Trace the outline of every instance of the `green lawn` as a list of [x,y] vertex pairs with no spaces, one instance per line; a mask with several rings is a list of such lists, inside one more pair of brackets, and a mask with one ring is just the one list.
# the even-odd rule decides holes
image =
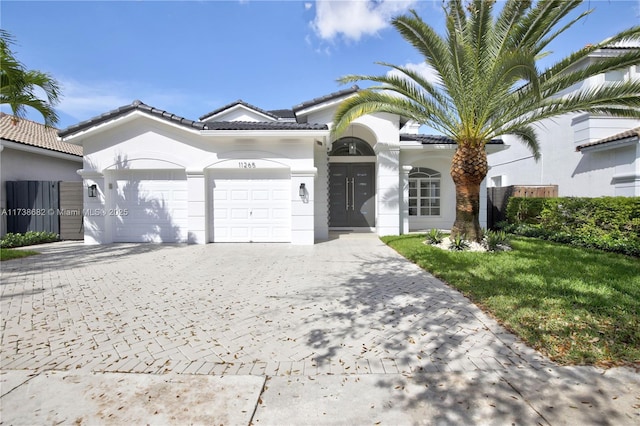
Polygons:
[[512,240],[513,251],[496,253],[458,252],[446,251],[423,244],[425,235],[408,235],[399,237],[384,237],[383,241],[409,259],[460,291],[530,345],[561,364],[593,364],[607,366],[640,362],[640,259],[621,255],[572,247],[535,239],[517,238]]
[[19,250],[0,248],[0,260],[3,261],[8,260],[25,257],[33,255],[40,254],[38,252],[30,250]]

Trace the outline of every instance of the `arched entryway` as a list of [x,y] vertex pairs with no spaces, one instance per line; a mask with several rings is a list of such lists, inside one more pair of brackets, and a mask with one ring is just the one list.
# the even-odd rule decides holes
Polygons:
[[329,174],[329,228],[375,228],[375,153],[372,147],[365,140],[352,136],[339,139],[334,142],[330,153]]

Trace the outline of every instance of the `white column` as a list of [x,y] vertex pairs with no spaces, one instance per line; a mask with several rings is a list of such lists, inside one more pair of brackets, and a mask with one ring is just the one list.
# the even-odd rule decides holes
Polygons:
[[[291,169],[291,176],[291,243],[295,245],[313,245],[315,241],[314,218],[315,187],[314,182],[318,170],[314,167],[310,169]],[[301,184],[305,187],[301,191]]]
[[401,205],[401,221],[402,225],[400,231],[401,234],[405,234],[409,232],[409,202],[408,204],[409,196],[409,174],[413,167],[414,166],[408,165],[402,166],[401,183],[402,192]]
[[188,234],[185,239],[191,244],[206,244],[207,240],[206,205],[206,184],[203,170],[187,170],[186,175],[187,175],[188,219]]
[[374,148],[376,152],[377,159],[376,188],[377,207],[376,214],[376,231],[379,236],[390,235],[399,235],[401,231],[401,208],[400,167],[399,162],[400,152],[399,145],[395,143],[390,143],[378,142]]
[[329,211],[328,200],[328,185],[329,175],[328,170],[329,166],[328,161],[328,154],[323,144],[315,147],[314,155],[315,159],[314,163],[317,170],[314,187],[314,225],[315,241],[329,239],[328,216]]
[[479,208],[479,220],[481,228],[486,229],[487,227],[487,217],[488,219],[487,212],[487,177],[481,183],[480,187]]
[[[113,215],[107,214],[110,207],[109,202],[118,194],[111,194],[115,190],[113,185],[109,186],[105,179],[104,174],[96,171],[80,169],[76,172],[83,178],[83,184],[82,188],[83,196],[83,212],[84,244],[107,244],[113,242]],[[89,197],[88,192],[88,188],[93,185],[97,185],[97,191],[96,197]]]
[[[5,187],[5,182],[3,178],[0,182],[0,208],[3,213],[5,208],[6,210]],[[6,234],[6,219],[7,217],[4,213],[0,217],[0,238]],[[4,145],[0,144],[0,164],[2,164],[1,157],[2,159],[2,150],[4,149]]]

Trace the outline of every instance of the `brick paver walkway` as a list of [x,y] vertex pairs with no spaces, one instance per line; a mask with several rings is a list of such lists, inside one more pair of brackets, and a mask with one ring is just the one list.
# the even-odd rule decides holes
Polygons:
[[294,375],[392,373],[418,371],[488,371],[522,366],[540,368],[549,362],[522,343],[459,294],[403,258],[369,234],[350,234],[308,247],[279,244],[140,245],[87,246],[76,242],[57,243],[40,249],[42,255],[1,263],[1,338],[0,369],[29,369],[86,370],[107,372]]

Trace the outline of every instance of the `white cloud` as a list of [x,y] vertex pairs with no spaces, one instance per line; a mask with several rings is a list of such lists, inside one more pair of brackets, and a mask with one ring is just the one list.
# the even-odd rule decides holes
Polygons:
[[308,10],[312,8],[313,6],[313,4],[309,2],[305,2],[307,3],[304,3],[305,10]]
[[[187,95],[176,90],[147,87],[136,82],[123,82],[119,81],[101,82],[82,82],[70,79],[61,79],[62,90],[63,96],[56,109],[80,121],[88,119],[125,105],[131,104],[134,100],[138,99],[148,105],[169,111],[180,115],[181,111],[195,102],[193,96],[190,100]],[[187,117],[193,119],[196,117]]]
[[56,109],[78,120],[84,120],[103,113],[118,107],[131,103],[135,99],[130,99],[122,92],[126,92],[120,83],[112,83],[86,84],[73,80],[67,80],[61,79],[63,97]]
[[389,26],[389,19],[406,12],[417,0],[352,0],[346,1],[316,0],[316,17],[310,24],[320,39],[331,40],[340,35],[349,40],[357,41],[364,35],[372,35]]

